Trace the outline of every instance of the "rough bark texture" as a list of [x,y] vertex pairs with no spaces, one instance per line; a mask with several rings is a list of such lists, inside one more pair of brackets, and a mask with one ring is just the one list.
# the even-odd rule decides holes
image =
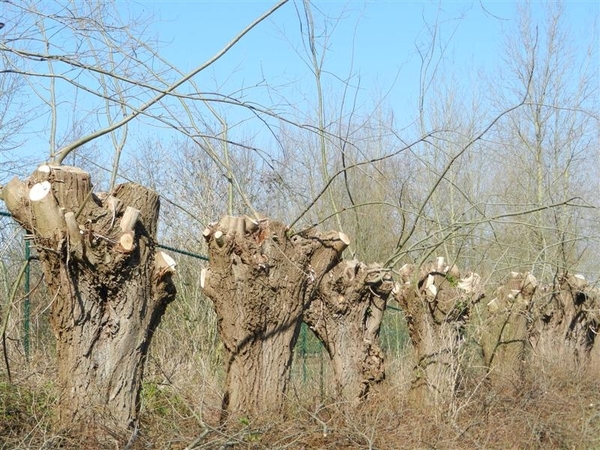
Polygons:
[[495,383],[511,383],[523,377],[523,364],[529,345],[529,312],[532,306],[531,302],[537,287],[537,280],[531,274],[513,272],[502,286],[497,289],[495,298],[487,304],[488,317],[483,327],[482,344],[484,360],[489,372],[490,380]]
[[348,242],[346,237],[336,232],[321,234],[315,231],[289,238],[287,227],[282,223],[266,219],[256,221],[248,218],[227,216],[205,230],[204,236],[209,245],[209,267],[203,275],[204,292],[214,303],[218,319],[219,332],[226,351],[227,372],[222,419],[245,417],[255,418],[283,412],[294,347],[299,333],[303,312],[322,276],[336,262]]
[[[52,296],[50,320],[57,342],[58,384],[60,388],[57,419],[59,427],[69,427],[86,422],[124,429],[134,426],[138,416],[140,391],[145,358],[152,336],[168,304],[175,297],[175,288],[171,279],[173,268],[169,258],[156,257],[155,238],[159,208],[159,199],[156,193],[134,184],[119,185],[111,195],[93,194],[89,174],[76,168],[65,166],[41,166],[25,183],[14,178],[4,189],[5,202],[15,219],[34,236],[35,246]],[[122,221],[124,215],[130,218]]]
[[571,274],[566,274],[560,278],[560,295],[562,304],[565,312],[566,338],[573,347],[578,360],[583,361],[588,359],[595,345],[597,335],[600,330],[600,298],[598,290],[592,288],[582,276],[578,276]]
[[379,331],[388,298],[394,286],[391,276],[378,265],[368,265],[354,261],[342,261],[323,277],[316,294],[304,316],[304,320],[323,343],[332,361],[338,395],[344,400],[352,402],[364,398],[368,393],[372,386],[382,381],[385,377],[383,352],[378,344]]
[[461,350],[466,326],[473,306],[483,298],[479,285],[479,276],[473,272],[461,279],[457,267],[445,265],[443,258],[438,258],[435,262],[426,264],[418,270],[413,266],[407,265],[400,269],[400,284],[396,291],[396,298],[405,313],[415,358],[414,377],[410,392],[411,400],[417,403],[434,404],[450,400],[454,395],[461,382],[462,370]]
[[600,291],[590,286],[583,276],[572,274],[565,274],[558,277],[553,287],[543,287],[541,295],[536,295],[536,302],[533,314],[535,320],[532,327],[531,338],[534,348],[538,345],[538,341],[545,339],[550,341],[563,340],[573,349],[576,359],[582,362],[587,361],[596,347],[596,337],[600,329]]

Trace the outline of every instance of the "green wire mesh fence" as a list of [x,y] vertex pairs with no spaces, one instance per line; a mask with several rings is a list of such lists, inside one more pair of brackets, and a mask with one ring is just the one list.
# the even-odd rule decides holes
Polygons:
[[[8,306],[9,292],[17,277],[18,268],[26,262],[31,262],[35,257],[31,242],[7,212],[0,211],[0,265],[3,299],[0,303],[0,321],[11,315],[11,326],[8,334],[12,343],[21,349],[28,361],[34,340],[51,339],[47,320],[42,316],[49,310],[48,299],[44,291],[39,265],[27,264],[15,304]],[[326,395],[330,372],[327,355],[321,343],[304,323],[296,346],[292,374],[293,382],[298,385],[310,384],[313,389],[317,382],[322,397]],[[396,306],[389,305],[380,330],[380,345],[390,360],[398,358],[404,354],[408,338],[403,314]],[[159,243],[159,248],[199,261],[208,261],[207,256]],[[31,319],[33,302],[36,310],[36,326],[32,328]],[[32,303],[31,294],[33,290],[35,299]],[[45,344],[37,343],[38,347]]]

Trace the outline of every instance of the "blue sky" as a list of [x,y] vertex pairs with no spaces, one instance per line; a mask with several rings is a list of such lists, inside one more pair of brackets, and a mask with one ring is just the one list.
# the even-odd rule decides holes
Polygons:
[[[406,107],[414,97],[418,82],[420,63],[415,45],[429,41],[427,27],[439,22],[440,43],[448,43],[444,64],[454,72],[465,76],[479,70],[491,70],[498,63],[506,30],[515,26],[517,2],[499,1],[474,2],[456,1],[420,1],[416,2],[396,1],[315,1],[316,7],[333,19],[340,18],[334,29],[330,23],[331,38],[325,66],[328,71],[344,78],[351,72],[360,76],[362,90],[366,93],[391,91],[390,102],[397,107]],[[137,11],[153,15],[157,21],[153,27],[165,43],[164,50],[170,59],[183,69],[189,70],[214,54],[244,27],[275,3],[263,1],[168,1],[139,1],[135,7]],[[205,75],[207,85],[221,83],[233,90],[243,85],[250,86],[261,80],[263,73],[272,83],[301,80],[307,76],[306,68],[292,48],[298,44],[298,19],[295,5],[290,1],[257,28]],[[600,1],[567,1],[565,7],[576,38],[589,38],[589,30],[600,15]],[[534,2],[534,16],[545,8],[545,2]]]
[[[471,79],[476,87],[478,77],[493,77],[496,65],[501,64],[501,48],[509,30],[514,30],[517,17],[517,1],[461,1],[321,1],[314,2],[317,28],[329,37],[324,67],[324,85],[329,109],[334,109],[339,104],[343,85],[339,79],[349,79],[349,84],[357,93],[357,104],[367,110],[384,95],[386,107],[393,109],[400,127],[407,126],[416,116],[415,103],[418,96],[420,60],[417,48],[426,48],[431,39],[430,30],[437,29],[436,59],[444,52],[439,71],[440,76],[453,77],[463,84],[463,90],[468,96]],[[242,88],[246,99],[268,106],[285,100],[301,113],[314,111],[315,83],[305,62],[307,56],[300,39],[298,13],[303,5],[290,1],[248,34],[225,56],[195,79],[202,90],[237,94]],[[135,2],[118,0],[117,6],[124,17],[147,17],[147,34],[160,40],[160,53],[183,71],[187,72],[209,59],[246,26],[276,3],[272,1],[162,1],[139,0]],[[576,43],[589,43],[592,28],[598,33],[599,1],[566,1],[566,14]],[[47,122],[41,108],[35,111],[38,118],[29,125],[36,130],[28,134],[19,152],[38,155],[41,161],[47,156]],[[533,2],[533,20],[540,20],[547,3]],[[234,123],[243,110],[220,109]],[[157,132],[134,125],[130,136]],[[65,111],[62,123],[68,125],[75,111]],[[269,85],[270,89],[252,87],[264,81]],[[327,17],[325,29],[323,17]]]

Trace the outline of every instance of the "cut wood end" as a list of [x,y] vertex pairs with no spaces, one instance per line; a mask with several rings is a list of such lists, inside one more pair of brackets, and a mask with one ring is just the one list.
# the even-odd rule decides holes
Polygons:
[[527,273],[524,280],[523,285],[526,286],[535,288],[538,284],[537,279],[531,273]]
[[350,239],[345,233],[341,232],[339,232],[339,237],[340,241],[342,241],[346,246],[350,245]]
[[428,291],[431,295],[436,296],[437,294],[437,288],[434,283],[435,279],[433,275],[428,275],[427,280],[425,285],[426,291]]
[[44,199],[48,194],[51,190],[51,184],[47,181],[43,181],[42,183],[37,183],[31,188],[29,193],[29,197],[31,201],[40,201]]
[[245,224],[245,228],[248,233],[252,233],[253,232],[257,229],[259,224],[258,220],[254,220],[251,218],[245,215],[244,220]]
[[164,252],[158,251],[155,259],[156,265],[162,272],[169,271],[174,271],[177,264],[173,258]]
[[204,238],[204,239],[208,241],[212,233],[212,229],[208,227],[204,229],[202,234]]
[[121,229],[124,233],[134,230],[136,224],[140,217],[141,213],[138,209],[128,206],[125,211],[121,219],[120,224]]
[[43,164],[45,165],[40,165],[37,169],[38,172],[45,173],[49,173],[51,172],[51,168],[49,165]]
[[120,245],[125,251],[129,252],[133,250],[135,245],[134,233],[132,232],[127,232],[122,235],[119,240]]
[[216,242],[219,247],[222,247],[224,243],[224,233],[219,230],[218,229],[213,235]]
[[203,290],[205,286],[207,269],[206,268],[202,268],[201,270],[200,277],[200,285]]
[[457,285],[457,288],[462,290],[468,293],[473,293],[478,287],[482,278],[476,273],[472,272],[465,277],[460,280]]
[[2,190],[2,194],[1,198],[10,212],[14,214],[19,212],[22,208],[25,214],[29,212],[29,207],[23,208],[24,204],[29,203],[28,198],[28,192],[26,184],[24,183],[16,177],[14,177],[6,184]]
[[443,269],[445,266],[445,258],[442,256],[440,256],[436,258],[436,263],[438,270],[439,271],[443,271]]
[[496,298],[494,298],[494,299],[487,303],[487,305],[486,305],[489,311],[493,313],[498,311],[499,307],[498,302]]
[[431,285],[427,287],[427,291],[433,296],[435,297],[437,294],[437,289],[435,285],[433,284],[431,284]]

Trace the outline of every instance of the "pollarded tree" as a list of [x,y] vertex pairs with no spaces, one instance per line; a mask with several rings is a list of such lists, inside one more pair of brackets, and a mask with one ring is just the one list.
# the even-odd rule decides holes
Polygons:
[[552,345],[563,342],[572,350],[577,361],[582,362],[588,361],[592,351],[599,353],[596,338],[600,328],[600,315],[599,311],[600,293],[598,289],[592,285],[580,274],[567,273],[556,277],[552,286],[544,286],[536,297],[532,313],[531,338],[534,351],[541,344],[548,344]]
[[[42,165],[24,182],[14,179],[2,189],[2,198],[15,219],[32,235],[52,297],[50,312],[51,323],[57,342],[58,427],[69,427],[92,420],[95,424],[121,430],[135,427],[138,418],[140,389],[145,357],[152,335],[175,291],[171,278],[172,262],[169,257],[156,251],[156,232],[159,208],[158,194],[131,183],[116,187],[104,195],[93,193],[89,174],[79,169],[59,165],[67,156],[87,143],[110,133],[116,154],[115,169],[127,135],[126,124],[154,102],[136,107],[157,90],[163,93],[169,84],[136,55],[155,54],[134,31],[135,23],[123,24],[112,3],[89,0],[66,5],[59,2],[6,2],[3,12],[2,69],[5,76],[13,76],[31,88],[30,102],[36,106],[36,116],[47,117],[47,121],[30,121],[28,132],[40,134],[49,143],[46,158],[53,160],[52,165]],[[80,106],[78,99],[85,103],[85,114],[72,115]],[[101,124],[101,131],[87,134],[90,128],[97,126]],[[78,128],[77,136],[69,136],[74,125]],[[57,101],[60,96],[70,101]]]
[[512,272],[497,290],[496,295],[487,305],[487,317],[482,326],[482,334],[481,339],[484,361],[489,373],[489,378],[495,383],[513,382],[523,376],[523,365],[526,354],[530,346],[530,311],[533,306],[532,302],[538,285],[536,278],[531,273],[522,273]]
[[157,250],[155,241],[160,199],[156,193],[134,184],[118,185],[111,194],[93,193],[89,174],[73,167],[42,165],[24,182],[15,178],[6,185],[2,193],[5,204],[16,220],[32,235],[52,297],[50,320],[57,342],[58,380],[58,425],[64,428],[83,423],[114,425],[121,429],[135,426],[138,418],[140,391],[145,357],[153,335],[169,302],[176,296],[172,278],[174,263],[169,256]]
[[380,328],[388,298],[395,285],[389,272],[377,264],[367,265],[355,260],[342,260],[322,278],[315,295],[304,315],[304,321],[314,332],[324,345],[332,361],[337,393],[341,399],[352,402],[365,398],[373,386],[385,379],[383,350],[379,347],[378,339]]
[[303,314],[324,275],[336,263],[349,242],[346,236],[338,232],[321,233],[313,229],[301,234],[289,236],[289,230],[283,223],[267,219],[225,216],[217,223],[208,227],[204,233],[209,249],[209,267],[202,274],[202,284],[205,294],[213,301],[217,315],[219,333],[225,348],[227,377],[223,405],[222,419],[246,417],[257,418],[283,413],[294,347],[299,334]]
[[415,360],[414,373],[410,394],[413,402],[432,404],[451,400],[462,382],[463,368],[463,360],[462,355],[467,326],[470,320],[472,310],[484,296],[480,284],[480,276],[473,272],[462,278],[456,265],[447,265],[441,256],[436,261],[424,264],[419,268],[407,264],[399,270],[400,284],[395,291],[396,298],[405,313]]

